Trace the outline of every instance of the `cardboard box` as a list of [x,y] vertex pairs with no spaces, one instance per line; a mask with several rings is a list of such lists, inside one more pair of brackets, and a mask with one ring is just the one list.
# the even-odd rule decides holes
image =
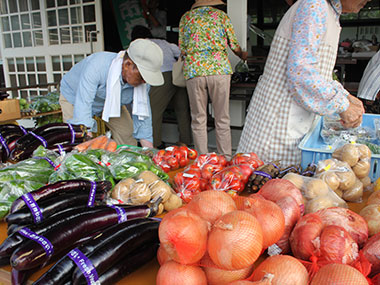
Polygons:
[[0,102],[0,122],[1,122],[18,119],[21,118],[20,110],[19,101],[18,99],[5,99],[1,101]]

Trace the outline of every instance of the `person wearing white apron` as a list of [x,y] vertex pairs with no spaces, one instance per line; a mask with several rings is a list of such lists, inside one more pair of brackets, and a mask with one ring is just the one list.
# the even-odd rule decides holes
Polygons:
[[301,152],[298,148],[299,143],[304,135],[309,131],[316,116],[338,113],[345,127],[355,127],[360,125],[364,111],[361,101],[352,95],[338,82],[332,79],[333,70],[336,59],[341,28],[339,22],[339,17],[342,12],[358,12],[369,0],[299,0],[289,8],[281,21],[273,39],[263,74],[260,78],[251,100],[245,124],[238,147],[237,152],[255,152],[264,161],[280,160],[282,166],[301,163]]

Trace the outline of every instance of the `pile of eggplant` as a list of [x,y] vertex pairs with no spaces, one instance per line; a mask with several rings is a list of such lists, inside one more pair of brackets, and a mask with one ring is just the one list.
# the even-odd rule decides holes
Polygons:
[[87,135],[87,128],[83,125],[73,125],[65,123],[51,123],[31,130],[27,130],[20,126],[12,124],[2,125],[0,127],[0,146],[2,162],[6,162],[9,159],[15,162],[30,158],[36,148],[41,145],[48,149],[56,151],[71,151],[74,146],[84,141]]
[[28,133],[28,131],[24,128],[20,126],[13,124],[3,124],[5,125],[0,125],[0,152],[1,162],[5,163],[9,158],[10,158],[11,154],[15,148],[17,140]]
[[107,205],[105,201],[107,192],[111,190],[112,184],[108,181],[95,182],[82,179],[61,181],[47,185],[26,194],[13,202],[10,213],[5,219],[8,225],[8,236],[0,246],[0,265],[12,265],[12,284],[25,284],[32,273],[37,271],[49,263],[57,262],[33,284],[107,284],[111,284],[116,282],[148,262],[155,257],[159,244],[158,233],[159,220],[152,218],[157,214],[160,198],[152,204],[147,204],[135,206],[119,205]]

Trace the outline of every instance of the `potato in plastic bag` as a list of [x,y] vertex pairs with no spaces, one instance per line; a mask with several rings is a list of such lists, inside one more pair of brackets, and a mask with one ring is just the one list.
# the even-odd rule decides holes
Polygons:
[[362,202],[363,192],[363,184],[357,177],[356,180],[354,184],[350,189],[343,191],[343,193],[342,198],[346,201],[350,202],[361,203]]

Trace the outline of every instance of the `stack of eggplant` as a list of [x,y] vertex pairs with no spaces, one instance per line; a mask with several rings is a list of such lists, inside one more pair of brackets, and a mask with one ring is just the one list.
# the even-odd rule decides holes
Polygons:
[[113,187],[109,181],[94,182],[86,180],[67,180],[50,184],[28,193],[16,200],[12,205],[11,212],[5,219],[8,224],[8,236],[0,246],[0,265],[12,265],[12,284],[25,284],[30,275],[49,263],[56,262],[50,269],[37,280],[34,284],[110,284],[114,283],[148,262],[155,257],[159,243],[158,234],[159,220],[150,217],[156,216],[160,199],[153,204],[136,206],[116,205],[105,205],[106,194]]
[[3,125],[0,126],[1,156],[3,163],[9,159],[13,161],[20,161],[30,157],[38,146],[43,145],[45,148],[57,151],[71,151],[74,146],[84,141],[88,132],[84,125],[73,125],[65,123],[51,123],[28,131],[20,126],[11,124]]
[[16,145],[17,140],[28,133],[27,130],[20,126],[13,124],[3,124],[5,125],[0,125],[0,154],[1,160],[4,164],[10,157],[10,156]]

